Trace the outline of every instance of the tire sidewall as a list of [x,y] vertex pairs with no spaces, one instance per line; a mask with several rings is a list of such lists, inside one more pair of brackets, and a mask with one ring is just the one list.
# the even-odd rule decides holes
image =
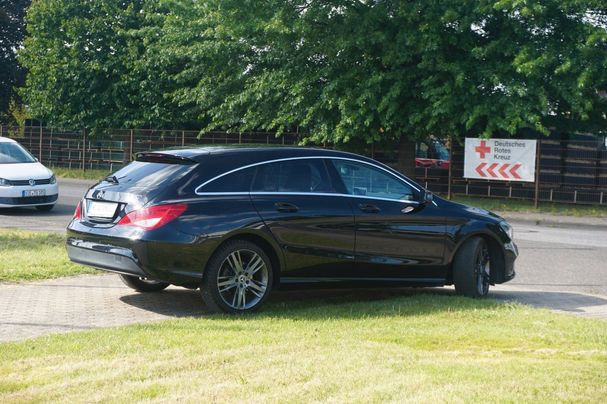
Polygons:
[[486,241],[481,237],[475,236],[465,241],[457,253],[453,265],[453,277],[456,293],[464,296],[476,298],[481,298],[487,295],[489,288],[487,288],[487,293],[480,293],[478,286],[478,282],[476,268],[476,260],[479,253],[482,253],[482,249],[488,248]]

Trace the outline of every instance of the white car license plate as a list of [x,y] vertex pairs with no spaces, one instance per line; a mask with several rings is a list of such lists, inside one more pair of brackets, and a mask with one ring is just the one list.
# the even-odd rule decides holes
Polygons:
[[26,190],[22,191],[22,197],[34,197],[45,196],[46,194],[44,189],[40,189],[42,190]]
[[113,218],[117,208],[118,204],[116,203],[103,202],[91,201],[88,206],[87,212],[87,216],[103,218]]

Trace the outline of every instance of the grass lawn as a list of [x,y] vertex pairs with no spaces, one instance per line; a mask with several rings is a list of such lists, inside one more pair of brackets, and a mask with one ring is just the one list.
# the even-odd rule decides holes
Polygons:
[[123,402],[143,401],[230,402],[503,402],[549,402],[566,401],[603,402],[607,396],[607,322],[556,314],[519,305],[441,295],[380,292],[378,296],[357,292],[345,292],[319,298],[272,302],[259,314],[241,317],[217,316],[181,319],[149,324],[44,337],[21,342],[0,344],[0,402],[58,401],[67,402],[98,401]]
[[68,259],[65,247],[65,235],[52,233],[23,231],[24,230],[6,230],[0,229],[0,282],[12,281],[13,282],[46,279],[74,275],[98,272],[93,269],[74,264]]
[[596,206],[567,204],[540,202],[538,208],[534,208],[533,201],[520,200],[514,199],[489,198],[462,196],[454,196],[453,201],[494,211],[505,212],[518,212],[541,213],[569,216],[586,217],[607,217],[607,206]]

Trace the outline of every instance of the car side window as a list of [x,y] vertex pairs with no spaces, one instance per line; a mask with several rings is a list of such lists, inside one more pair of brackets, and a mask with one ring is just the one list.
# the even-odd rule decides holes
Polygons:
[[347,190],[348,194],[397,200],[411,201],[415,200],[414,191],[410,186],[384,171],[369,165],[345,160],[331,159],[333,164],[344,184]]
[[257,192],[291,192],[314,193],[334,193],[336,192],[330,180],[324,161],[320,159],[302,159],[300,160],[291,160],[265,164],[258,167],[258,171],[253,186],[252,191]]
[[202,187],[199,191],[200,193],[215,192],[221,193],[226,192],[250,192],[251,184],[255,175],[256,167],[251,167],[246,169],[236,171],[218,178]]

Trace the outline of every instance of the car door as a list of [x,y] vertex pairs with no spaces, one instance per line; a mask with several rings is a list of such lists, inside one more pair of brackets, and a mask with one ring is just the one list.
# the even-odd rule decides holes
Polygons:
[[337,192],[328,173],[325,160],[316,158],[296,158],[264,164],[259,166],[250,194],[255,207],[284,252],[287,266],[281,275],[283,282],[294,281],[298,277],[314,278],[341,277],[353,268],[354,238],[354,215],[346,197]]
[[352,276],[371,278],[409,278],[426,279],[444,278],[443,258],[446,233],[445,221],[435,203],[420,203],[422,190],[412,183],[407,182],[387,169],[371,163],[349,159],[332,158],[331,162],[347,193],[355,216],[355,246],[356,268]]

